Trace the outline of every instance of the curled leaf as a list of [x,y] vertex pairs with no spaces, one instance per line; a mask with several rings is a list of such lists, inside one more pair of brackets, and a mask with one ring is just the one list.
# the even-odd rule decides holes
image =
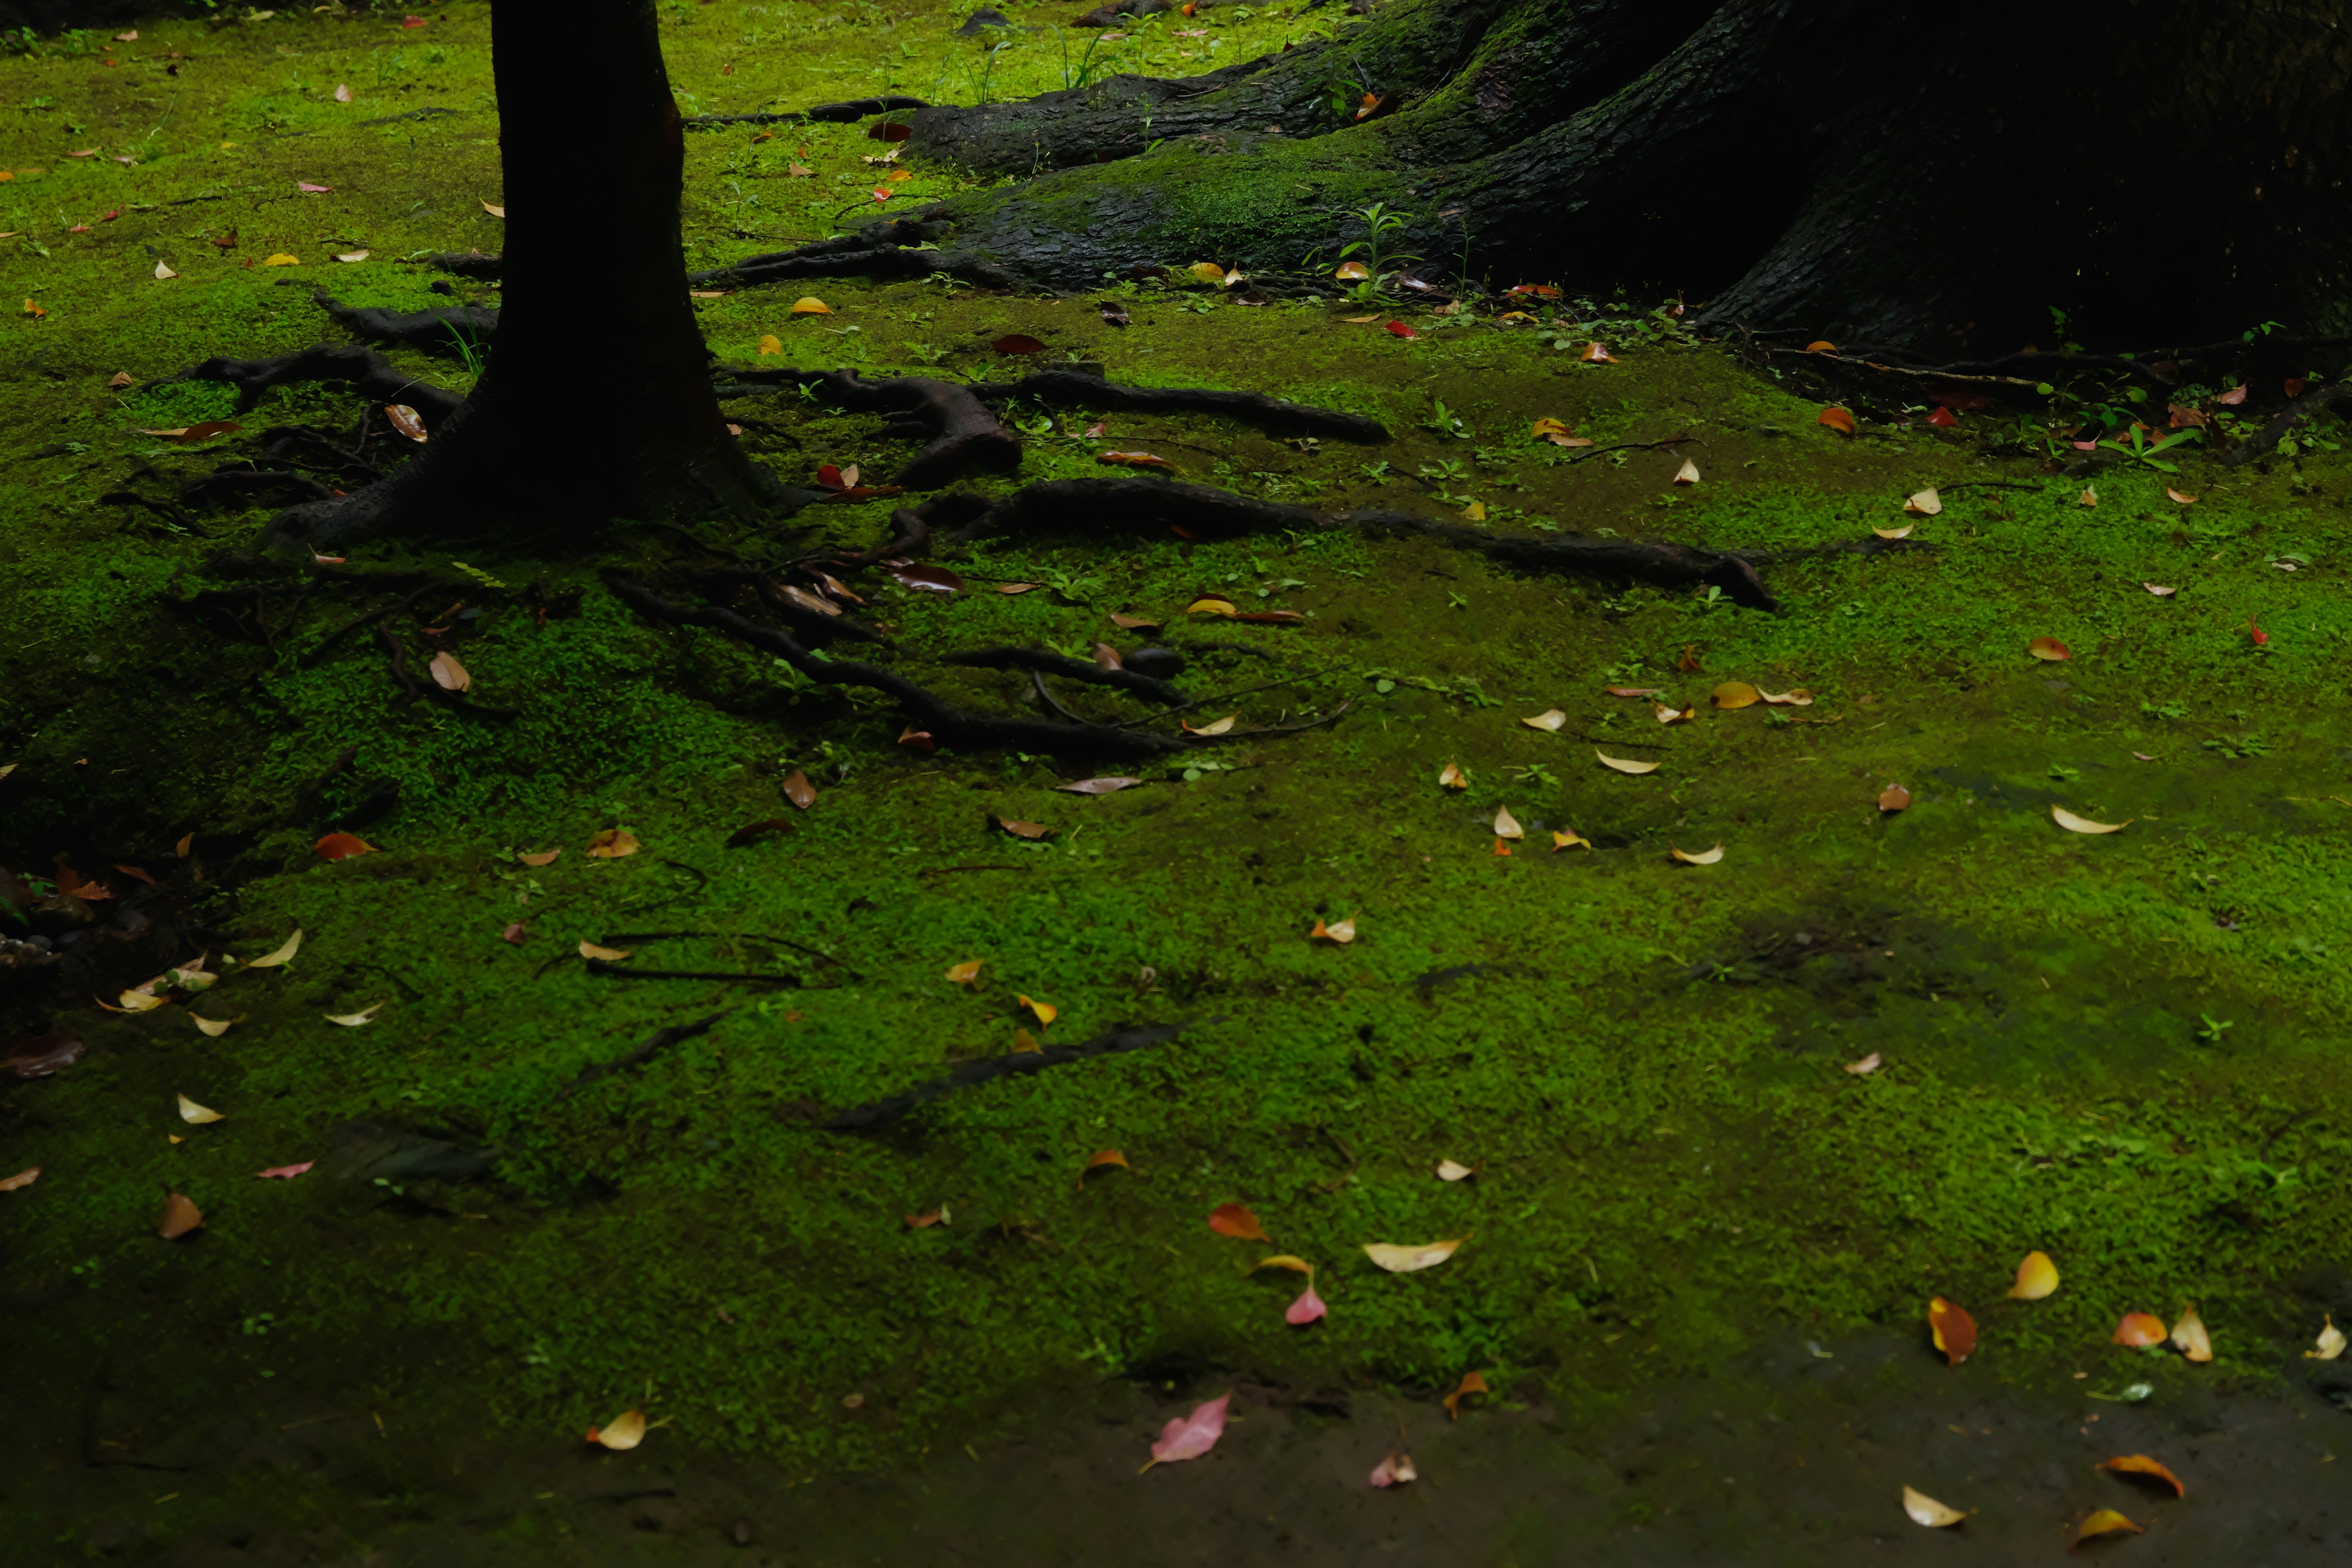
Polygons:
[[562,850],[558,848],[541,852],[518,852],[516,858],[522,864],[535,868],[541,868],[551,864],[560,856]]
[[1116,1149],[1106,1149],[1095,1152],[1083,1166],[1078,1177],[1078,1185],[1083,1190],[1086,1177],[1096,1170],[1114,1166],[1123,1169],[1132,1169],[1122,1152]]
[[623,858],[637,853],[641,846],[635,836],[619,828],[607,828],[593,835],[584,852],[588,858],[609,859]]
[[1575,833],[1572,829],[1554,830],[1552,836],[1554,852],[1574,847],[1582,847],[1589,851],[1594,848],[1591,841]]
[[1443,1402],[1452,1419],[1459,1421],[1461,1401],[1471,1394],[1486,1394],[1491,1391],[1482,1374],[1475,1370],[1465,1373],[1457,1386]]
[[1181,727],[1189,732],[1204,736],[1217,736],[1229,732],[1237,719],[1238,714],[1232,714],[1201,726],[1193,726],[1189,721],[1180,721]]
[[2095,487],[2086,486],[2078,500],[2078,505],[2086,508],[2095,508],[2099,502]]
[[817,298],[811,296],[800,297],[791,307],[788,313],[794,316],[833,314],[832,308]]
[[1588,342],[1587,348],[1580,356],[1583,363],[1614,363],[1619,362],[1597,341]]
[[2053,804],[2050,808],[2053,818],[2061,827],[2078,834],[2101,835],[2117,832],[2129,825],[2130,819],[2116,824],[2103,824],[2087,819]]
[[279,948],[262,957],[249,961],[246,968],[268,968],[281,966],[289,963],[296,956],[302,940],[302,931],[299,927]]
[[2185,1308],[2182,1315],[2170,1330],[2169,1342],[2189,1362],[2200,1363],[2211,1362],[2213,1355],[2209,1333],[2192,1303]]
[[1317,1292],[1311,1279],[1302,1292],[1286,1310],[1286,1321],[1293,1327],[1303,1326],[1321,1320],[1328,1316],[1328,1308]]
[[1932,487],[1915,493],[1906,499],[1903,509],[1906,515],[1924,517],[1938,515],[1943,507],[1936,489]]
[[1555,708],[1535,717],[1523,717],[1518,721],[1524,725],[1530,728],[1555,733],[1565,724],[1567,717],[1561,710]]
[[768,357],[779,355],[782,353],[782,344],[781,339],[773,334],[763,334],[759,341],[757,347],[757,354],[761,357]]
[[1385,331],[1403,340],[1417,340],[1421,334],[1413,328],[1401,321],[1391,321],[1386,323]]
[[904,728],[897,742],[899,745],[926,752],[936,752],[936,739],[929,731],[919,729],[910,721]]
[[1319,919],[1316,920],[1307,936],[1310,941],[1321,940],[1342,945],[1352,942],[1357,934],[1353,916],[1328,925]]
[[1467,1166],[1449,1158],[1440,1160],[1433,1172],[1438,1179],[1450,1183],[1461,1182],[1475,1173],[1475,1167]]
[[2142,586],[2150,595],[2156,596],[2170,596],[2176,594],[2178,590],[2175,586],[2159,585],[2152,583],[2143,582]]
[[1524,831],[1521,826],[1509,812],[1507,806],[1498,806],[1493,824],[1494,834],[1499,838],[1518,839],[1524,837]]
[[2032,638],[2026,649],[2032,657],[2038,660],[2048,661],[2062,661],[2070,659],[2072,656],[2070,648],[2059,639],[2044,636]]
[[1711,704],[1718,709],[1735,710],[1756,704],[1763,699],[1759,689],[1748,683],[1739,681],[1729,681],[1716,686],[1710,696]]
[[2148,1477],[2170,1488],[2175,1497],[2185,1496],[2185,1486],[2167,1466],[2148,1456],[2143,1455],[2130,1455],[2112,1458],[2100,1463],[2097,1468],[2119,1474]]
[[1906,1485],[1902,1489],[1903,1505],[1906,1512],[1915,1522],[1927,1528],[1949,1528],[1963,1522],[1967,1515]]
[[1867,1076],[1879,1070],[1883,1065],[1883,1055],[1874,1051],[1862,1058],[1843,1065],[1843,1071],[1854,1076]]
[[203,1213],[193,1201],[184,1194],[174,1192],[168,1192],[157,1223],[157,1233],[163,1239],[174,1240],[204,1226]]
[[2084,1542],[2099,1536],[2119,1532],[2144,1533],[2144,1528],[2135,1523],[2119,1511],[2109,1509],[2100,1509],[2089,1515],[2076,1531],[2074,1546],[2078,1547]]
[[1833,429],[1843,435],[1850,437],[1856,433],[1856,423],[1851,412],[1843,407],[1832,406],[1822,409],[1817,418],[1817,423]]
[[1349,260],[1339,264],[1333,275],[1337,281],[1362,281],[1370,279],[1371,275],[1366,265],[1360,261]]
[[223,1114],[198,1103],[184,1094],[178,1094],[177,1099],[179,1113],[184,1121],[193,1125],[208,1124],[225,1120]]
[[950,1212],[946,1205],[942,1205],[929,1209],[904,1216],[903,1223],[908,1228],[919,1230],[949,1224],[950,1219]]
[[1454,1238],[1424,1244],[1412,1245],[1380,1243],[1363,1244],[1363,1249],[1371,1261],[1381,1269],[1395,1273],[1414,1272],[1433,1268],[1450,1258],[1466,1238]]
[[1204,614],[1231,617],[1237,614],[1236,607],[1227,600],[1213,596],[1205,596],[1196,600],[1186,607],[1185,615]]
[[1701,476],[1695,460],[1685,458],[1671,481],[1677,485],[1694,485],[1700,482]]
[[2007,1294],[2011,1300],[2036,1300],[2046,1299],[2057,1289],[2060,1280],[2059,1271],[2051,1258],[2043,1251],[2034,1250],[2028,1253],[2018,1267],[2015,1282]]
[[1469,782],[1466,774],[1454,761],[1449,761],[1438,776],[1437,783],[1442,787],[1458,790],[1467,789]]
[[262,1170],[256,1173],[257,1179],[279,1179],[289,1180],[299,1176],[313,1168],[316,1161],[307,1161],[302,1163]]
[[1390,1454],[1370,1472],[1370,1484],[1375,1488],[1381,1489],[1411,1482],[1417,1479],[1417,1470],[1409,1454],[1399,1452]]
[[[1209,1228],[1215,1234],[1236,1239],[1267,1241],[1271,1239],[1250,1209],[1239,1203],[1228,1203],[1213,1209],[1208,1220]],[[1277,1258],[1268,1258],[1253,1267],[1287,1267],[1288,1263]],[[1312,1272],[1303,1264],[1299,1264],[1300,1271]]]
[[592,1427],[585,1437],[588,1442],[613,1450],[625,1451],[633,1449],[641,1444],[650,1428],[641,1406],[625,1412],[601,1427]]
[[236,1024],[243,1021],[246,1016],[241,1014],[228,1019],[211,1019],[190,1012],[189,1016],[202,1033],[210,1037],[218,1037],[224,1035]]
[[2119,1321],[2111,1338],[2113,1343],[2137,1348],[2148,1347],[2163,1343],[2168,1336],[2168,1330],[2162,1320],[2151,1313],[2128,1311]]
[[1947,1355],[1948,1366],[1958,1366],[1973,1352],[1977,1342],[1977,1327],[1971,1316],[1960,1306],[1938,1296],[1931,1300],[1927,1313],[1934,1347]]
[[1711,865],[1720,862],[1723,857],[1723,845],[1718,841],[1712,848],[1698,852],[1685,852],[1670,846],[1671,858],[1679,862],[1693,865]]
[[1044,1048],[1039,1041],[1024,1028],[1016,1028],[1011,1054],[1042,1054]]
[[1057,792],[1093,795],[1108,795],[1140,784],[1140,779],[1122,776],[1102,776],[1076,781],[1055,787]]
[[1654,703],[1654,715],[1662,725],[1690,721],[1694,720],[1698,710],[1696,703],[1686,709],[1679,709],[1662,703]]
[[1899,540],[1907,538],[1912,532],[1916,525],[1906,523],[1901,527],[1891,529],[1873,527],[1872,531],[1877,537],[1889,540]]
[[1655,771],[1662,764],[1657,762],[1647,762],[1612,757],[1596,750],[1596,756],[1602,765],[1619,773],[1634,775],[1647,774]]
[[415,442],[423,443],[429,439],[429,432],[421,417],[413,407],[401,404],[390,404],[385,406],[384,411],[388,421],[398,434]]
[[313,851],[323,860],[335,861],[376,852],[374,847],[354,835],[343,831],[326,835],[317,841]]
[[578,942],[578,952],[583,959],[615,963],[626,960],[632,956],[632,951],[603,946],[589,942],[583,939]]
[[373,1022],[375,1017],[388,1003],[378,1003],[358,1012],[343,1015],[325,1016],[325,1021],[347,1027],[363,1026]]
[[2169,499],[2181,505],[2194,504],[2200,498],[2194,495],[2188,494],[2168,486],[2165,492]]
[[2304,1352],[2305,1358],[2329,1361],[2339,1359],[2347,1349],[2347,1337],[2343,1331],[2334,1325],[2330,1315],[2324,1318],[2324,1328],[2316,1337],[2314,1349]]
[[1138,451],[1106,451],[1097,453],[1097,460],[1099,464],[1152,470],[1174,474],[1182,471],[1173,462],[1151,453]]
[[1016,1006],[1029,1012],[1041,1027],[1050,1026],[1059,1012],[1054,1005],[1034,999],[1024,994],[1016,994]]

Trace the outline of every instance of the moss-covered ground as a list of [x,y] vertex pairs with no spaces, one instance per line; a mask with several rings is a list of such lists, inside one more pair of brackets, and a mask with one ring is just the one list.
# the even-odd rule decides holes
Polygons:
[[[74,35],[0,59],[8,286],[0,486],[0,862],[37,878],[135,866],[184,952],[104,959],[100,938],[0,994],[0,1037],[65,1026],[89,1045],[73,1067],[0,1091],[1,1165],[42,1174],[1,1198],[13,1400],[107,1463],[165,1463],[216,1424],[338,1412],[561,1447],[646,1395],[668,1441],[813,1475],[910,1464],[1120,1377],[1441,1394],[1475,1369],[1500,1392],[1597,1412],[1773,1335],[1914,1330],[1937,1294],[1976,1311],[1982,1346],[1953,1377],[2063,1390],[2268,1386],[2346,1311],[2347,912],[2347,467],[2327,449],[2231,470],[2210,459],[2064,477],[2000,416],[1865,403],[1854,438],[1815,423],[1822,400],[1625,303],[1581,307],[1576,330],[1327,300],[1251,307],[1213,289],[1120,284],[1133,325],[1107,326],[1091,300],[995,296],[942,283],[816,285],[831,315],[789,317],[793,288],[699,301],[713,348],[744,361],[773,332],[793,363],[996,374],[1004,331],[1136,381],[1248,387],[1378,416],[1394,441],[1307,449],[1213,419],[1110,416],[1108,435],[1210,482],[1302,502],[1486,510],[1489,524],[1796,550],[1899,526],[1907,494],[1943,489],[1908,553],[1810,555],[1764,566],[1782,613],[1628,584],[1521,577],[1438,546],[1333,535],[1202,543],[1121,529],[983,545],[952,599],[878,586],[874,614],[920,649],[1029,638],[1083,654],[1119,612],[1166,619],[1200,694],[1289,681],[1216,706],[1250,727],[1355,704],[1328,728],[1230,748],[1092,798],[1051,758],[909,752],[882,706],[829,696],[714,635],[652,628],[602,589],[600,565],[657,566],[660,531],[354,551],[354,566],[435,566],[478,581],[451,644],[510,723],[402,700],[379,647],[327,634],[392,596],[325,583],[299,599],[206,575],[268,511],[199,510],[194,529],[101,496],[202,471],[267,424],[356,419],[336,391],[278,394],[208,454],[141,433],[231,416],[226,388],[137,384],[212,354],[282,353],[320,335],[310,289],[410,309],[439,301],[411,252],[499,246],[486,5],[142,24],[133,43]],[[945,7],[717,4],[665,8],[670,72],[689,110],[732,111],[892,89],[971,101],[984,58]],[[863,124],[692,134],[686,207],[696,263],[814,237],[878,187]],[[823,1131],[814,1114],[889,1094],[971,1058],[1181,1019],[1173,1042],[951,1095],[879,1137]],[[1281,7],[1151,17],[1101,49],[1138,70],[1205,69],[1332,24]],[[354,1121],[497,1148],[478,1180],[256,1180],[256,1171],[327,1157]],[[869,421],[789,397],[729,405],[783,478],[905,455]],[[145,1015],[101,1011],[125,982],[213,943],[249,961],[302,931],[299,956]],[[750,554],[876,538],[886,501],[708,535]],[[2211,1366],[2109,1344],[2119,1314],[2197,1304],[2214,1331]],[[1082,419],[1024,411],[1024,479],[1098,472]],[[574,954],[584,938],[676,971],[793,973],[800,986],[598,977]],[[322,862],[311,841],[380,780],[402,786],[362,858]],[[1062,85],[1055,34],[1023,32],[989,70],[998,96]],[[709,1032],[567,1096],[582,1069],[720,1008]],[[1181,624],[1203,590],[1307,616],[1297,626]],[[1249,1267],[1273,1249],[1312,1261],[1328,1320],[1286,1325],[1297,1276]],[[1361,1245],[1468,1237],[1441,1268],[1386,1275]],[[1811,707],[1706,710],[1722,680],[1810,690]],[[1691,437],[1678,450],[1562,450],[1528,435],[1549,416],[1606,446]],[[2030,1248],[2064,1273],[2046,1301],[2002,1299]],[[1655,687],[1701,716],[1670,727],[1608,687]],[[1209,1210],[1242,1202],[1275,1247],[1212,1235]],[[199,1234],[157,1238],[166,1188],[203,1208]],[[970,673],[961,693],[1017,706],[1019,682]],[[349,746],[356,758],[299,813],[296,794]],[[457,360],[406,355],[420,376],[462,386]],[[1639,778],[1601,767],[1595,749],[1664,763]],[[642,845],[619,860],[584,853],[610,827]],[[2126,829],[2063,832],[2052,804]],[[795,768],[818,790],[805,813],[779,793]],[[956,188],[919,168],[894,202]],[[1528,836],[1497,855],[1498,806]],[[1351,946],[1306,935],[1350,916]]]

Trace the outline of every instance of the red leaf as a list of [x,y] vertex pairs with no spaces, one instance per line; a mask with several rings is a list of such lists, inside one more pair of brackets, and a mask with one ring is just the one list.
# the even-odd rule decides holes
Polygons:
[[1048,345],[1040,340],[1025,334],[1013,333],[1001,336],[993,340],[991,346],[997,353],[1011,355],[1032,355],[1045,352]]
[[1238,1203],[1228,1203],[1214,1209],[1209,1218],[1209,1227],[1216,1234],[1237,1239],[1263,1241],[1272,1241],[1255,1215],[1245,1206]]
[[911,563],[885,567],[889,576],[901,586],[912,590],[945,595],[962,593],[968,585],[961,576],[944,568]]
[[2247,623],[2253,645],[2258,647],[2266,645],[2269,640],[2269,634],[2262,628],[2250,617]]
[[936,752],[936,742],[929,732],[918,729],[910,722],[906,726],[898,741],[900,745],[929,752]]
[[2283,385],[2285,395],[2291,399],[2300,396],[2307,384],[2304,379],[2292,377],[2284,379]]
[[867,138],[890,142],[899,142],[908,140],[912,134],[911,127],[903,123],[881,121],[868,128]]
[[1411,340],[1417,339],[1420,335],[1412,327],[1400,321],[1391,321],[1386,325],[1386,331],[1402,339]]
[[316,854],[322,859],[334,861],[376,852],[374,847],[354,835],[345,832],[335,832],[321,837],[315,846]]
[[1959,421],[1948,407],[1938,405],[1928,416],[1926,423],[1932,427],[1946,428],[1956,426]]

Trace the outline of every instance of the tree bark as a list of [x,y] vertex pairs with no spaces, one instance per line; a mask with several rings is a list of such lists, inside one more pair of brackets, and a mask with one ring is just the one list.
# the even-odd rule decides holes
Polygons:
[[[2342,0],[2128,0],[2093,9],[1891,0],[1391,0],[1341,38],[1180,84],[1128,78],[1021,104],[917,111],[912,153],[1027,181],[926,208],[897,229],[942,242],[931,264],[979,279],[1075,289],[1133,269],[1211,259],[1258,273],[1323,270],[1362,228],[1349,215],[1376,201],[1412,216],[1396,246],[1437,268],[1492,283],[1557,279],[1594,294],[1622,286],[1708,300],[1702,322],[1984,353],[2053,338],[2051,308],[2068,310],[2075,335],[2123,345],[2227,336],[2271,318],[2317,334],[2346,326],[2352,229],[2342,184],[2352,153],[2352,9]],[[1356,87],[1380,100],[1385,112],[1356,121]],[[814,255],[774,267],[777,276],[808,275]]]
[[652,0],[570,0],[556,28],[536,9],[504,0],[491,13],[507,215],[504,301],[488,364],[461,405],[432,431],[429,442],[385,481],[338,500],[290,509],[271,525],[275,538],[320,545],[388,532],[457,531],[519,520],[556,527],[719,510],[752,513],[773,501],[776,482],[741,453],[719,413],[685,275],[679,215],[684,154],[680,120],[666,78]]

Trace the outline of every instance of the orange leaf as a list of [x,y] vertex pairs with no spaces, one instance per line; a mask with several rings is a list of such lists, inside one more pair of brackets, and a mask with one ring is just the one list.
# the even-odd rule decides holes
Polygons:
[[1884,813],[1893,813],[1906,810],[1912,803],[1912,795],[1907,790],[1898,784],[1891,784],[1881,792],[1877,799],[1878,808]]
[[194,1203],[184,1194],[169,1191],[157,1223],[157,1234],[165,1240],[176,1239],[202,1226],[205,1219]]
[[918,729],[912,722],[906,725],[897,742],[900,745],[927,752],[936,752],[936,743],[933,736],[928,731]]
[[2071,659],[2071,650],[2066,645],[2055,638],[2044,636],[2032,638],[2028,644],[2027,650],[2033,658],[2045,661],[2062,661]]
[[536,868],[544,867],[552,863],[561,854],[560,848],[542,852],[530,853],[518,853],[517,858],[520,863]]
[[1175,464],[1155,455],[1143,452],[1105,451],[1097,454],[1097,461],[1100,464],[1164,471],[1171,474],[1181,472]]
[[789,803],[797,809],[804,811],[812,807],[817,797],[816,792],[802,770],[795,769],[783,781],[782,790]]
[[1049,1026],[1057,1016],[1058,1010],[1054,1005],[1034,999],[1024,994],[1016,994],[1016,1005],[1028,1011],[1041,1026]]
[[314,847],[316,854],[322,859],[333,861],[375,852],[374,847],[354,835],[344,832],[336,832],[322,837]]
[[953,984],[971,984],[975,982],[984,961],[974,959],[951,965],[944,973],[943,978]]
[[2142,1312],[2129,1312],[2121,1319],[2112,1336],[2112,1342],[2131,1347],[2146,1347],[2163,1343],[2168,1337],[2168,1331],[2163,1321],[2153,1314]]
[[1320,919],[1316,920],[1307,936],[1309,941],[1321,940],[1342,945],[1351,942],[1357,935],[1353,916],[1328,925]]
[[904,1224],[911,1229],[922,1229],[947,1223],[950,1215],[944,1205],[919,1213],[904,1216]]
[[1465,1373],[1456,1389],[1446,1396],[1443,1402],[1452,1418],[1458,1421],[1460,1403],[1467,1394],[1490,1393],[1489,1388],[1481,1373],[1474,1371]]
[[1977,1326],[1969,1314],[1957,1304],[1937,1296],[1928,1306],[1928,1319],[1935,1348],[1946,1354],[1948,1365],[1957,1366],[1973,1352],[1977,1342]]
[[585,853],[589,858],[613,859],[634,855],[640,847],[639,842],[632,834],[618,828],[607,828],[593,836]]
[[1034,841],[1041,840],[1050,836],[1053,830],[1045,825],[1022,820],[992,816],[990,820],[1002,831],[1023,839]]
[[2011,1299],[2032,1300],[2044,1300],[2057,1289],[2060,1278],[2056,1266],[2045,1252],[2035,1250],[2028,1253],[2019,1265],[2015,1282],[2008,1293]]
[[2101,1509],[2089,1515],[2078,1529],[2072,1550],[2079,1549],[2083,1542],[2097,1536],[2123,1531],[2144,1533],[2144,1529],[2116,1510]]
[[1238,1203],[1229,1203],[1215,1207],[1209,1217],[1209,1227],[1216,1234],[1232,1238],[1270,1242],[1271,1238],[1253,1213],[1245,1206]]
[[2097,1468],[2122,1474],[2147,1476],[2169,1486],[2176,1497],[2185,1496],[2185,1486],[2167,1466],[2146,1455],[2130,1455],[2114,1458],[2101,1463]]
[[1823,409],[1817,417],[1817,422],[1849,437],[1855,434],[1856,423],[1851,411],[1840,406],[1831,406]]
[[2168,486],[2166,491],[2168,498],[2182,505],[2193,504],[2199,498],[2194,495],[2188,494]]
[[1096,1152],[1089,1159],[1079,1174],[1078,1184],[1083,1189],[1087,1176],[1097,1169],[1113,1166],[1124,1169],[1132,1169],[1121,1150],[1107,1149]]

